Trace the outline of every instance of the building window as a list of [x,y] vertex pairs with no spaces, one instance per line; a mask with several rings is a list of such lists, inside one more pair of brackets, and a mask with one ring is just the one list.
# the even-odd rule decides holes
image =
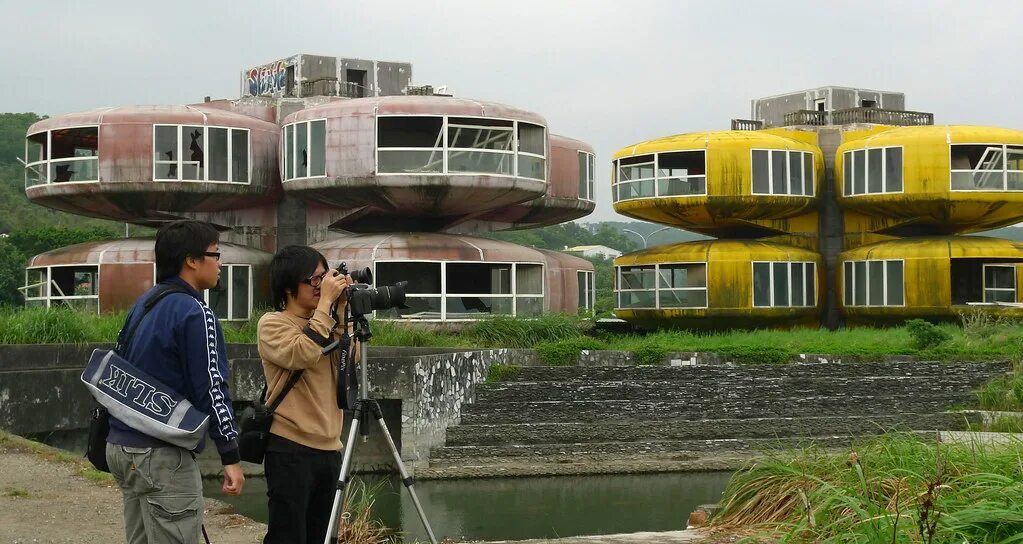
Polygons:
[[593,154],[579,150],[578,154],[579,176],[579,198],[584,200],[595,201],[594,186],[594,174],[595,157]]
[[283,129],[283,177],[285,181],[304,178],[325,176],[326,130],[326,120],[314,120],[286,125]]
[[595,293],[594,272],[586,271],[577,271],[578,291],[578,314],[593,315],[595,306]]
[[377,319],[434,320],[472,320],[491,315],[537,316],[543,312],[544,288],[543,264],[530,263],[430,262],[423,261],[377,261],[374,276],[377,286],[392,285],[400,281],[409,281],[406,290],[406,308],[394,308],[376,312]]
[[252,303],[252,277],[250,265],[226,264],[220,266],[220,280],[216,287],[204,291],[204,299],[219,320],[248,320],[250,316]]
[[869,261],[848,261],[844,263],[844,305],[849,307],[856,306],[905,306],[904,289],[904,262],[900,260],[871,260]]
[[816,266],[814,262],[753,262],[753,307],[816,307]]
[[708,303],[707,294],[707,263],[672,263],[642,266],[616,267],[616,285],[617,307],[624,309],[706,308]]
[[92,313],[99,313],[98,279],[98,265],[65,265],[63,266],[35,267],[26,269],[26,283],[20,290],[24,293],[26,307],[39,307],[48,308],[64,306]]
[[99,182],[98,163],[98,126],[89,126],[58,129],[28,135],[26,139],[25,158],[25,187],[51,183],[82,182]]
[[470,117],[416,116],[377,116],[377,174],[479,174],[522,177],[547,181],[546,153],[547,134],[544,126],[519,121]]
[[997,144],[963,144],[965,145],[950,145],[951,189],[961,191],[1023,191],[1023,146],[1013,146]]
[[752,167],[752,194],[770,195],[814,196],[814,157],[812,152],[807,152],[780,150],[752,149],[751,153]]
[[1003,265],[984,265],[984,282],[983,286],[984,298],[983,302],[987,303],[1000,302],[1016,303],[1016,270],[1015,266]]
[[702,150],[692,151],[668,152],[622,158],[614,161],[613,192],[614,201],[642,198],[661,197],[695,196],[706,195],[706,152]]
[[209,126],[171,125],[154,125],[153,148],[153,179],[157,181],[192,181],[248,184],[250,180],[249,129]]
[[903,192],[903,147],[882,147],[848,151],[843,154],[843,195],[852,196],[866,194],[897,193]]

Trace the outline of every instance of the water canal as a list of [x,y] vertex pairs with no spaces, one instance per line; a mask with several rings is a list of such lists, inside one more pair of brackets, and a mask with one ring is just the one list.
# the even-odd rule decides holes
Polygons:
[[[437,536],[473,540],[548,538],[596,534],[678,530],[684,528],[689,514],[698,504],[717,503],[731,473],[726,472],[656,474],[454,480],[432,480],[416,482],[416,490]],[[407,491],[395,477],[362,475],[369,486],[384,480],[376,497],[375,514],[386,526],[403,530],[408,538],[427,539]],[[220,492],[220,480],[205,480],[205,495],[232,503],[240,514],[266,522],[266,484],[263,478],[249,478],[242,497],[226,497]]]

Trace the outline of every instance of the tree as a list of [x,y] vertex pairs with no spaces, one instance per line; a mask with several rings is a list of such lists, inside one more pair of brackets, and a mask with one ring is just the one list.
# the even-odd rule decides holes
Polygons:
[[18,288],[23,285],[24,275],[24,268],[27,260],[23,253],[5,238],[0,238],[0,306],[21,306],[23,302],[23,295]]
[[70,245],[91,241],[104,240],[116,238],[117,234],[108,228],[91,226],[83,228],[68,228],[44,227],[26,230],[19,230],[11,233],[8,239],[11,244],[24,254],[30,256]]

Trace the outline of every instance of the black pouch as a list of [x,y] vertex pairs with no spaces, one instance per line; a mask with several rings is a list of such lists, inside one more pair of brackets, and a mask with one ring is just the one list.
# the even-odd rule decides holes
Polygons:
[[241,460],[258,464],[263,462],[267,443],[270,433],[270,429],[273,419],[273,412],[261,403],[255,406],[247,408],[241,413],[240,420],[239,449]]
[[90,420],[88,430],[88,439],[87,448],[85,456],[96,470],[109,473],[110,469],[106,457],[106,440],[109,433],[109,414],[106,408],[99,406],[94,408]]

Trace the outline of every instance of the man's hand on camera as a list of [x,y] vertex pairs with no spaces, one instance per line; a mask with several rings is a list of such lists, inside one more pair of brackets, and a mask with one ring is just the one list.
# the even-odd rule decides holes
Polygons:
[[223,492],[228,495],[235,496],[240,495],[244,486],[245,477],[241,468],[240,464],[224,465],[224,482],[222,488]]
[[331,269],[326,274],[320,286],[320,300],[319,304],[320,308],[326,311],[332,305],[337,302],[340,307],[347,303],[347,291],[351,281],[350,276],[342,275],[335,270]]

